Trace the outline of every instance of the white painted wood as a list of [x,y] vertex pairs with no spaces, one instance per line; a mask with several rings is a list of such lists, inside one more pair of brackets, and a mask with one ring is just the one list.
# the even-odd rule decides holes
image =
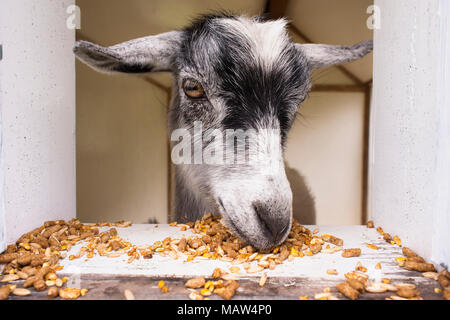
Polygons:
[[[344,274],[353,270],[359,260],[367,269],[370,278],[379,281],[382,277],[402,279],[413,275],[401,273],[404,269],[400,269],[394,259],[402,255],[401,248],[386,243],[374,229],[369,229],[364,226],[307,226],[311,231],[319,227],[319,235],[325,233],[334,235],[344,240],[344,248],[361,248],[362,252],[361,257],[347,258],[341,257],[341,251],[333,254],[321,253],[311,257],[307,256],[300,258],[296,258],[291,262],[286,260],[282,265],[278,265],[274,270],[265,269],[269,277],[292,277],[307,278],[311,280],[317,279],[332,280],[344,279]],[[210,276],[216,267],[227,269],[233,264],[218,260],[196,260],[189,262],[185,262],[185,257],[175,260],[155,254],[152,259],[145,259],[135,260],[130,264],[126,263],[129,258],[126,254],[117,258],[102,257],[97,255],[90,259],[83,258],[72,260],[68,259],[69,255],[77,253],[83,244],[79,244],[71,249],[66,258],[60,262],[65,268],[60,272],[71,274],[72,281],[76,281],[76,274],[118,275],[125,276],[141,275],[157,277],[179,277]],[[167,225],[158,225],[158,228],[151,224],[132,225],[128,228],[117,228],[119,236],[138,246],[152,244],[156,241],[161,241],[167,237],[180,238],[184,233],[185,237],[196,235],[190,230],[180,232],[178,227],[171,227]],[[253,277],[260,277],[263,273],[246,274],[241,265],[242,274],[238,276],[244,278]],[[326,269],[336,269],[340,275],[330,275],[326,274]],[[367,247],[367,243],[376,244],[380,250],[374,250]],[[380,261],[383,269],[377,270],[374,266]],[[105,230],[109,228],[101,228]]]
[[433,0],[429,1],[411,0],[376,0],[375,4],[381,9],[381,29],[375,30],[374,37],[374,79],[371,121],[369,207],[371,215],[376,224],[384,226],[386,232],[397,234],[413,249],[426,258],[447,267],[450,263],[449,231],[450,227],[450,150],[449,139],[450,135],[449,106],[449,33],[448,20],[450,16],[448,1]]
[[443,263],[445,267],[450,268],[450,4],[448,0],[439,0],[438,16],[440,17],[439,22],[439,42],[436,60],[438,65],[436,98],[439,111],[438,131],[439,139],[439,147],[437,156],[436,175],[437,192],[434,213],[434,223],[432,251],[431,255],[433,260],[439,263]]
[[75,216],[75,64],[72,49],[76,33],[65,25],[69,15],[65,12],[69,5],[73,4],[74,0],[53,1],[49,0],[36,1],[30,0],[8,0],[1,3],[0,18],[0,37],[3,47],[3,58],[0,62],[0,72],[1,86],[0,92],[1,112],[1,184],[3,188],[0,211],[2,215],[0,229],[5,229],[5,239],[7,243],[13,242],[22,234],[40,225],[47,219],[69,219]]

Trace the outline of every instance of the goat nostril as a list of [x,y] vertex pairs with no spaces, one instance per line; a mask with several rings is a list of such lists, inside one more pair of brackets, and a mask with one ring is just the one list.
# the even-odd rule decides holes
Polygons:
[[284,223],[284,219],[271,215],[269,211],[258,203],[253,203],[252,206],[260,222],[264,229],[268,231],[275,242],[278,242],[286,232],[288,227],[289,227],[289,223]]

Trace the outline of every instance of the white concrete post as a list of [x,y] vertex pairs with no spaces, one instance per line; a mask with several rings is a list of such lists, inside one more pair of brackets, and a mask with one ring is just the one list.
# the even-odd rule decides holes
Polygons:
[[0,252],[6,243],[13,242],[22,234],[40,225],[47,219],[67,219],[75,217],[75,178],[75,61],[71,50],[75,39],[75,30],[68,28],[66,22],[70,15],[66,11],[68,6],[73,4],[74,0],[53,1],[49,0],[9,0],[1,2],[0,15],[0,42],[3,47],[3,57],[0,63],[1,153],[0,166]]
[[371,125],[369,197],[369,210],[375,224],[383,227],[386,232],[400,237],[403,243],[434,263],[447,267],[450,263],[450,23],[450,6],[447,0],[376,0],[375,4],[381,9],[381,29],[374,31],[374,80]]

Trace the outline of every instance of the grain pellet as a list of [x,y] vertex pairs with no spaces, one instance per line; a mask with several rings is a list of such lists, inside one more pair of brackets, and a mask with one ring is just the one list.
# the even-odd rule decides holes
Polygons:
[[0,264],[5,264],[9,263],[14,260],[18,258],[19,255],[16,253],[5,253],[0,255]]
[[33,283],[33,285],[34,289],[37,291],[44,291],[46,288],[47,287],[45,281],[41,279],[37,280]]
[[443,294],[444,299],[446,300],[450,300],[450,288],[445,288]]
[[361,249],[359,248],[353,248],[349,249],[344,249],[342,253],[342,257],[346,258],[351,257],[357,257],[361,255]]
[[443,289],[444,288],[445,288],[450,286],[450,279],[445,276],[445,275],[441,273],[437,275],[437,280]]
[[64,299],[69,300],[71,300],[79,298],[81,294],[81,290],[77,288],[64,288],[59,290],[59,296]]
[[423,272],[435,272],[436,270],[433,264],[426,263],[422,262],[410,261],[406,260],[404,263],[403,268],[407,269],[407,270]]
[[194,278],[189,280],[185,283],[185,287],[195,289],[199,288],[204,286],[206,281],[205,280],[203,277],[198,277],[200,278]]
[[338,275],[338,273],[336,269],[327,269],[326,273],[330,275]]
[[264,273],[261,277],[259,282],[259,286],[262,287],[264,286],[266,282],[268,277],[267,274],[268,273]]
[[343,246],[343,240],[332,235],[327,234],[323,234],[321,237],[323,241],[331,243],[337,246]]
[[57,297],[59,292],[58,293],[58,288],[56,287],[50,287],[47,292],[47,296],[50,298],[54,298]]
[[18,275],[14,274],[7,274],[9,275],[5,275],[0,281],[1,282],[12,282],[20,279]]
[[0,288],[0,300],[4,300],[8,299],[9,296],[11,291],[9,287],[10,286],[5,285],[1,287]]
[[336,287],[339,291],[341,293],[348,298],[352,300],[356,300],[358,298],[359,294],[359,292],[352,287],[350,285],[348,282],[342,282],[344,283],[339,283]]
[[398,297],[399,296],[405,298],[412,298],[418,296],[419,296],[419,292],[415,289],[402,287],[401,289],[400,287],[396,293]]
[[124,292],[124,296],[126,300],[135,300],[135,297],[132,291],[128,289],[125,289]]
[[23,288],[17,288],[15,289],[14,289],[12,293],[17,296],[27,296],[31,294],[31,291],[27,289]]
[[221,269],[219,268],[215,268],[213,271],[212,276],[210,276],[214,279],[217,279],[221,277],[221,276],[226,273]]
[[365,289],[365,287],[364,283],[356,279],[348,279],[347,282],[352,288],[360,292],[361,293],[363,293]]

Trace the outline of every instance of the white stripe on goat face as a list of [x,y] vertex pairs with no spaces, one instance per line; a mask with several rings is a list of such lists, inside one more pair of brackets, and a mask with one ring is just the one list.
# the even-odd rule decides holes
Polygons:
[[[248,147],[246,151],[248,156],[245,163],[230,165],[225,164],[222,166],[209,168],[212,173],[215,169],[217,174],[212,174],[213,180],[212,186],[215,195],[240,195],[231,191],[242,188],[246,195],[245,200],[256,199],[262,201],[273,198],[276,193],[290,194],[291,192],[285,173],[283,159],[283,151],[281,145],[280,129],[264,129],[257,130],[253,133],[248,135]],[[228,161],[228,158],[237,160],[241,158],[238,148],[233,150],[228,154],[230,147],[227,143],[225,155]],[[239,198],[232,201],[239,202]],[[248,208],[240,208],[243,210]]]
[[226,27],[239,38],[242,38],[242,42],[250,45],[250,51],[256,61],[268,69],[272,68],[278,59],[283,50],[289,42],[289,38],[285,28],[287,23],[285,19],[263,22],[243,16],[233,19],[227,18],[218,20],[218,23]]

